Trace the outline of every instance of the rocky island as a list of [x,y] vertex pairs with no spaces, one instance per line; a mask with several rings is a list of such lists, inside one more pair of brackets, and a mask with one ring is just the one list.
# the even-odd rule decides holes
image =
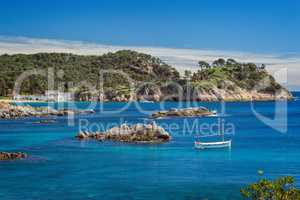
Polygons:
[[0,152],[0,160],[10,160],[23,159],[27,157],[27,154],[20,152]]
[[[258,65],[254,63],[249,63],[239,62],[231,58],[220,58],[210,63],[202,61],[195,63],[196,70],[192,71],[187,70],[181,75],[176,69],[159,59],[150,55],[128,50],[123,50],[112,53],[108,53],[100,56],[87,56],[64,53],[50,53],[3,55],[0,56],[0,96],[6,96],[10,94],[13,89],[15,81],[20,74],[27,70],[37,69],[41,66],[46,69],[55,66],[55,70],[60,70],[67,72],[62,79],[65,82],[75,83],[74,88],[67,87],[62,90],[74,93],[75,100],[80,101],[153,101],[267,101],[281,99],[290,100],[293,98],[291,93],[274,79],[268,72],[265,65]],[[43,94],[48,87],[47,82],[44,77],[36,77],[28,78],[22,86],[21,91],[25,94]],[[103,73],[103,91],[96,87],[99,86],[99,76],[98,72],[102,70],[117,72],[119,73]],[[92,90],[87,87],[75,87],[76,84],[83,80],[87,81],[89,85],[96,86]],[[55,78],[55,82],[62,81],[58,78]]]
[[192,117],[199,116],[197,117],[211,116],[215,114],[215,112],[211,111],[204,107],[197,107],[193,108],[187,108],[179,109],[173,108],[167,111],[160,111],[156,112],[151,115],[152,118],[171,117]]
[[114,127],[103,133],[98,132],[94,133],[90,133],[86,131],[82,131],[76,135],[76,138],[80,140],[93,139],[101,141],[111,141],[115,142],[134,143],[155,144],[168,142],[171,138],[171,137],[168,132],[166,132],[163,128],[159,126],[154,122],[153,123],[147,124],[135,124],[130,126],[126,124],[123,124],[117,127]]

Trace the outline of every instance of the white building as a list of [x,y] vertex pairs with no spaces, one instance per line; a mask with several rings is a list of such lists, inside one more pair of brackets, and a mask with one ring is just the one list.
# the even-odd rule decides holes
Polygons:
[[55,90],[47,90],[46,92],[45,90],[45,95],[48,101],[56,101],[54,102],[59,101],[59,102],[66,101],[72,101],[74,99],[72,95],[72,93],[68,92],[62,92]]
[[45,90],[45,95],[14,95],[13,98],[15,100],[20,100],[27,101],[25,100],[36,101],[50,101],[59,102],[70,101],[74,100],[72,93],[66,92],[62,92],[54,90],[47,90],[46,92]]
[[20,101],[20,100],[27,101],[25,100],[32,101],[47,101],[47,99],[45,95],[14,95],[13,98],[13,100]]

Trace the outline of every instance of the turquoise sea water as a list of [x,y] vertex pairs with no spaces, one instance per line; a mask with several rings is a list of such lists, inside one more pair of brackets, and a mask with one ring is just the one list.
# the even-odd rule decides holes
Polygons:
[[[161,119],[156,120],[157,124],[166,125],[174,123],[178,124],[179,128],[170,130],[173,138],[170,143],[159,145],[136,145],[130,144],[102,143],[94,141],[78,141],[73,137],[78,131],[78,119],[86,119],[104,126],[125,121],[129,123],[144,122],[150,113],[159,109],[159,104],[143,103],[139,104],[147,113],[140,113],[135,105],[131,105],[121,113],[103,113],[98,105],[95,114],[76,117],[74,126],[68,126],[66,117],[57,117],[55,123],[45,124],[37,124],[38,119],[34,118],[0,121],[0,151],[22,151],[30,155],[28,159],[15,161],[0,161],[0,199],[10,200],[43,199],[123,199],[240,199],[239,189],[244,185],[258,180],[257,170],[262,169],[265,173],[264,177],[273,178],[285,175],[291,175],[296,178],[297,186],[300,187],[300,101],[296,100],[288,103],[287,133],[281,133],[271,128],[258,119],[252,112],[250,103],[226,103],[226,113],[223,117],[227,123],[232,123],[235,127],[235,133],[232,137],[232,149],[207,150],[201,151],[193,149],[194,135],[183,134],[185,120],[183,118]],[[275,102],[257,102],[252,105],[257,112],[267,117],[275,117]],[[218,122],[218,116],[208,118],[187,118],[187,123],[193,124],[196,119],[201,123],[212,124]],[[102,105],[105,111],[115,111],[126,104],[121,103],[106,103]],[[219,103],[197,103],[211,109],[220,111],[221,107]],[[173,102],[166,102],[165,108],[177,107],[179,103]],[[87,107],[88,103],[77,103],[76,105],[83,109]],[[284,129],[284,122],[280,120],[275,125]],[[189,106],[184,103],[180,107]],[[32,104],[38,106],[44,104]]]

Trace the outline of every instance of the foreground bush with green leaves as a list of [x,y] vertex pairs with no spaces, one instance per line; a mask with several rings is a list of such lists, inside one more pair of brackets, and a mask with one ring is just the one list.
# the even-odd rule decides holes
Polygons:
[[262,179],[260,180],[256,183],[251,184],[244,188],[242,188],[240,192],[245,199],[262,200],[300,200],[300,193],[299,189],[296,188],[294,184],[295,182],[293,177],[289,176],[285,177],[282,177],[272,181],[266,179]]

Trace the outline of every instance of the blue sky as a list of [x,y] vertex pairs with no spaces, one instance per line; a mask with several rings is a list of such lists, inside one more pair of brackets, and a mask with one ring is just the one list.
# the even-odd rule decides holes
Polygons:
[[210,62],[219,57],[233,58],[243,62],[267,63],[267,69],[276,77],[275,73],[287,70],[286,75],[278,78],[288,80],[281,83],[293,90],[300,90],[300,1],[295,0],[183,0],[75,0],[4,0],[0,2],[0,54],[7,53],[66,52],[80,54],[90,54],[97,55],[122,49],[132,49],[159,57],[164,61],[175,67],[181,72],[186,69],[197,70],[197,61],[202,60]]
[[183,1],[169,0],[108,0],[104,1],[100,0],[51,0],[46,1],[36,0],[10,0],[0,2],[0,36],[23,36],[27,37],[84,41],[96,43],[118,45],[151,46],[177,48],[209,49],[243,51],[261,53],[300,54],[300,1],[294,0],[264,0],[189,0]]

